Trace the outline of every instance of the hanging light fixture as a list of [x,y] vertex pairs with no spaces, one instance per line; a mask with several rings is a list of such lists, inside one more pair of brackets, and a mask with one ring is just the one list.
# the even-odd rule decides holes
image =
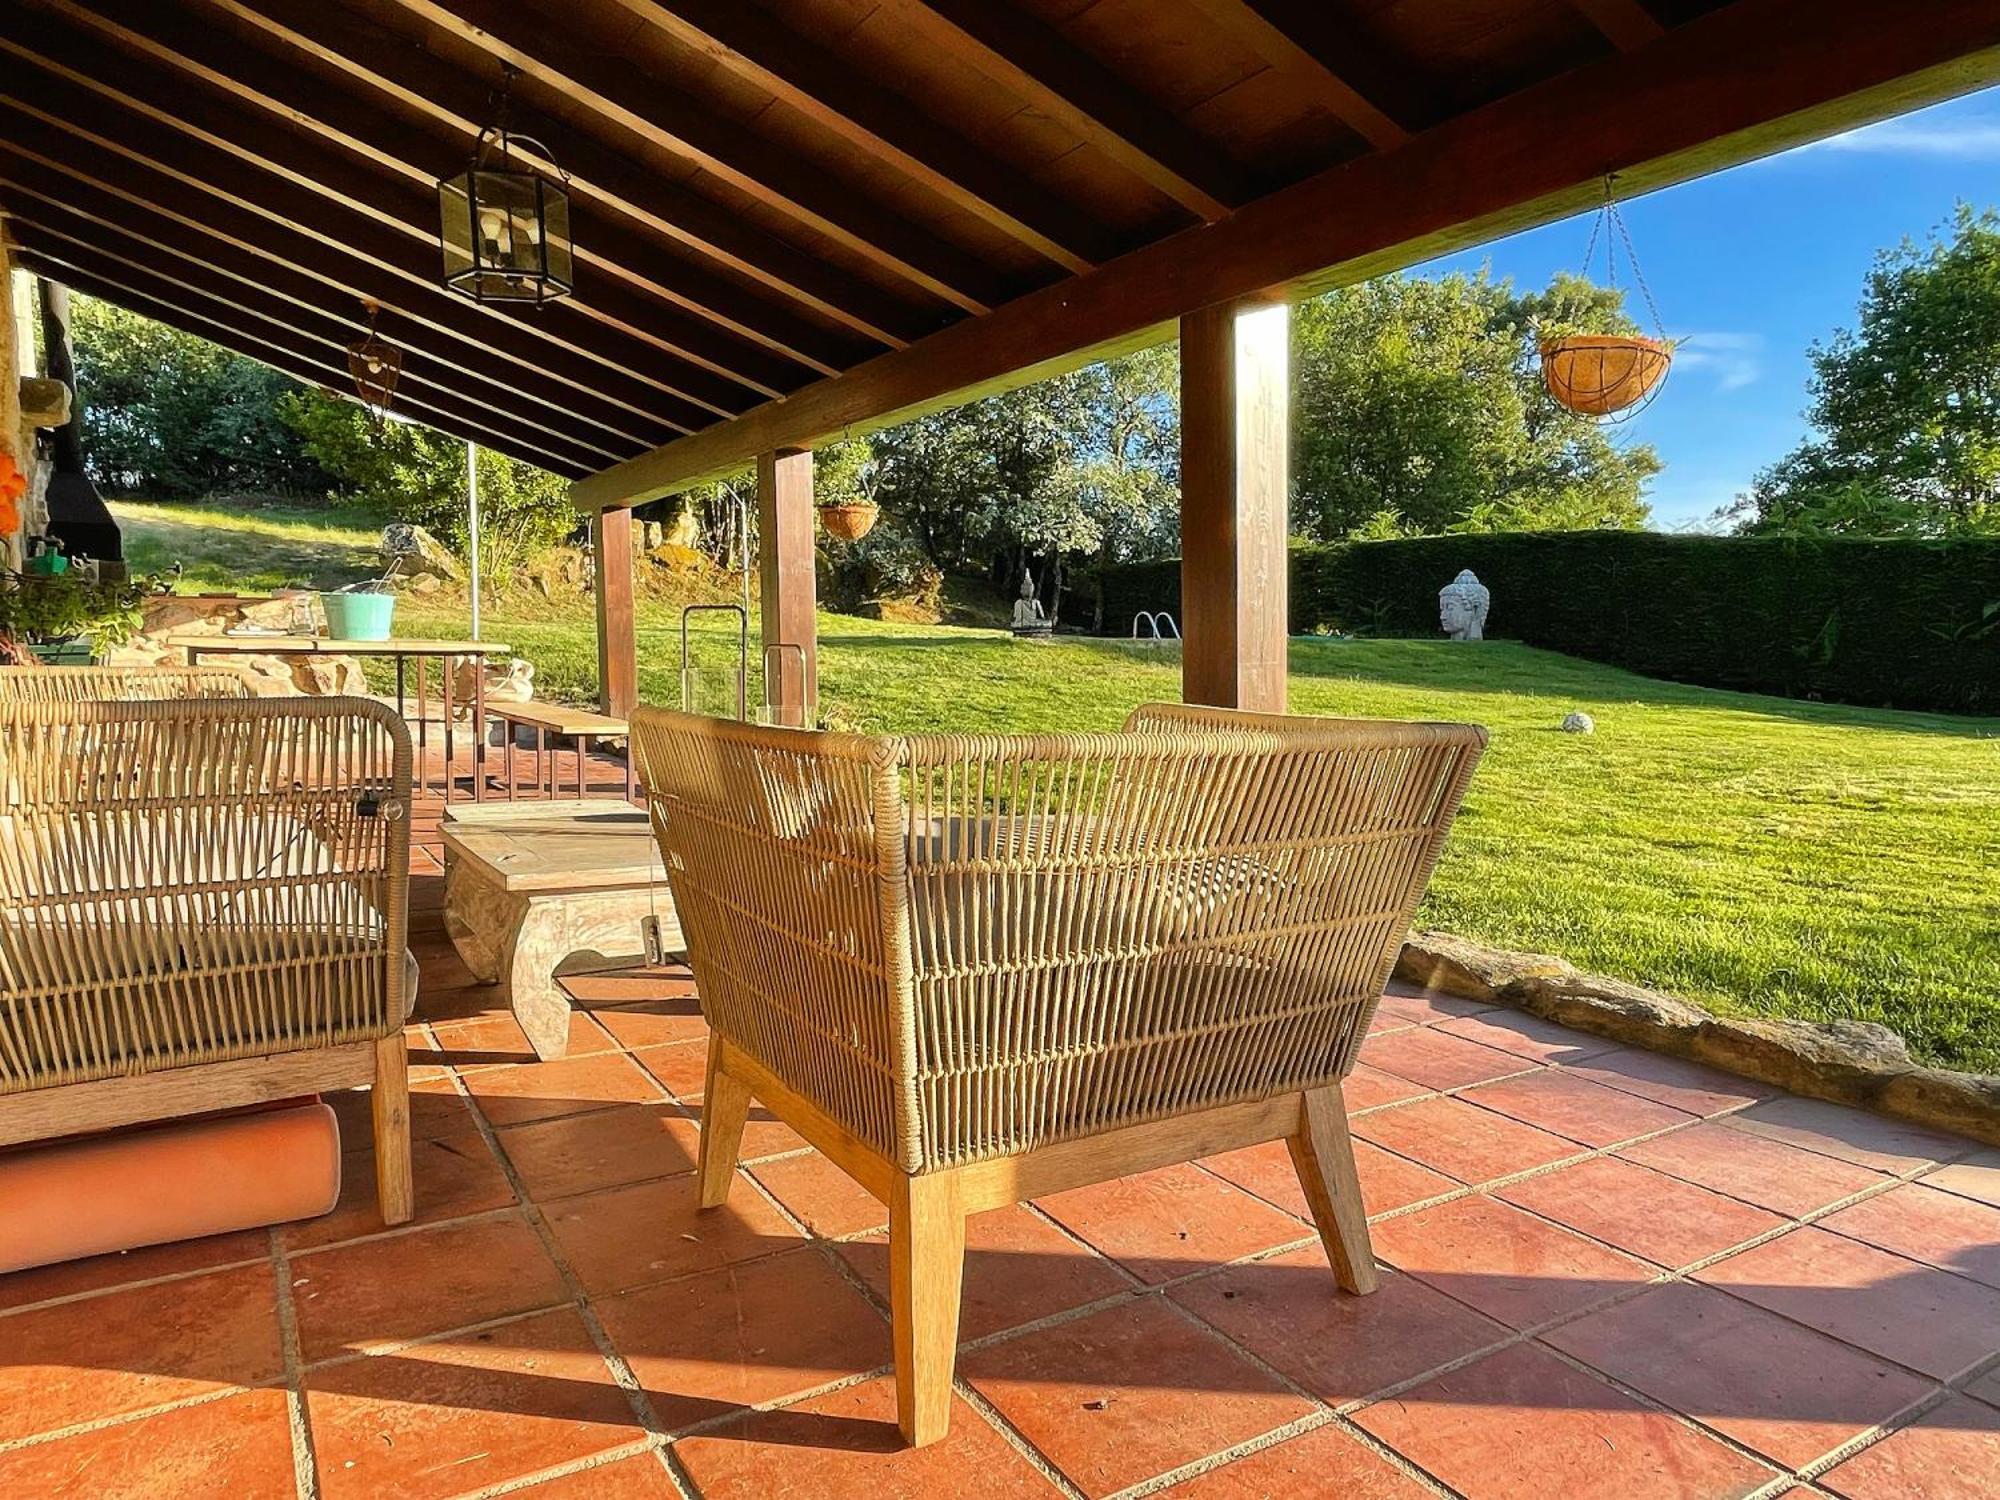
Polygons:
[[378,424],[385,420],[400,376],[403,360],[403,352],[381,338],[377,330],[380,306],[371,299],[364,299],[369,331],[363,339],[347,348],[348,363],[358,399]]
[[493,124],[481,132],[465,171],[439,181],[444,286],[477,302],[545,303],[570,294],[574,286],[567,178],[557,167],[555,180],[525,165],[514,155],[517,144],[531,146],[539,157],[553,163],[552,153],[539,141],[512,133],[508,126],[508,105],[515,68],[507,65]]

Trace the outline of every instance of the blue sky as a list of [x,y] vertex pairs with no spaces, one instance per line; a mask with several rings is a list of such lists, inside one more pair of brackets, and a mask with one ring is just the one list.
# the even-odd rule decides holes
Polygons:
[[[1747,487],[1755,471],[1789,451],[1806,431],[1808,347],[1839,327],[1852,327],[1864,276],[1877,250],[1908,237],[1921,239],[1965,199],[1978,207],[2000,205],[2000,88],[1971,96],[1629,202],[1622,209],[1669,336],[1686,339],[1667,387],[1649,409],[1615,431],[1619,439],[1654,443],[1667,465],[1650,494],[1656,527],[1672,530],[1698,521]],[[1544,227],[1421,267],[1423,274],[1488,265],[1523,286],[1542,286],[1557,269],[1579,270],[1591,227],[1587,216]],[[1602,278],[1601,248],[1592,272]]]

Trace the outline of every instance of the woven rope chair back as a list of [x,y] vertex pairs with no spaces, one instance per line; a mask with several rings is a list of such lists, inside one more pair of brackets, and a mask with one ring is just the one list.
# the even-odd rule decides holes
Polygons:
[[633,729],[649,800],[709,1023],[876,1150],[909,1172],[948,1167],[1210,1107],[1320,1086],[1347,1074],[1485,739],[1477,727],[1210,715],[1163,706],[1139,710],[1124,733],[993,737],[870,738],[769,729],[642,708]]
[[247,675],[236,667],[147,668],[23,666],[0,669],[0,705],[89,701],[146,701],[209,698],[248,698],[256,695]]
[[410,754],[408,731],[388,708],[353,698],[217,699],[0,705],[0,1094],[387,1035],[402,1023],[407,920]]

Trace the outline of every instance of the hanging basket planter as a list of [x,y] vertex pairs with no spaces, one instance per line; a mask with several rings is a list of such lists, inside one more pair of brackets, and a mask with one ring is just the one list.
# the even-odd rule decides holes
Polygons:
[[1569,411],[1592,417],[1605,417],[1626,411],[1649,398],[1667,374],[1672,360],[1672,345],[1661,339],[1630,335],[1573,335],[1544,342],[1540,350],[1544,383],[1551,396]]
[[849,542],[859,541],[873,528],[879,516],[879,506],[871,501],[857,501],[826,504],[817,508],[821,523],[830,535]]

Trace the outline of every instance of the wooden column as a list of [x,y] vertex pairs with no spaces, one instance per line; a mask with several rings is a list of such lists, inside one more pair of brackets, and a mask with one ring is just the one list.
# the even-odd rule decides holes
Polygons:
[[[0,214],[0,452],[12,460],[20,473],[28,476],[32,467],[32,437],[23,423],[20,399],[20,378],[25,372],[18,358],[19,331],[17,327],[12,265],[4,214]],[[13,572],[23,565],[21,531],[17,528],[0,535],[0,565]],[[25,522],[27,508],[25,498],[20,507]]]
[[768,674],[767,693],[776,711],[775,722],[796,727],[807,727],[807,705],[817,703],[813,457],[809,450],[782,450],[761,454],[758,463],[758,495],[761,637]]
[[1289,354],[1289,309],[1282,305],[1227,304],[1203,309],[1181,320],[1182,411],[1181,416],[1183,698],[1189,702],[1281,713],[1286,708]]
[[601,511],[591,522],[595,565],[595,582],[601,711],[617,717],[626,718],[637,704],[636,655],[633,593],[633,558],[630,508]]

